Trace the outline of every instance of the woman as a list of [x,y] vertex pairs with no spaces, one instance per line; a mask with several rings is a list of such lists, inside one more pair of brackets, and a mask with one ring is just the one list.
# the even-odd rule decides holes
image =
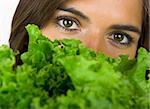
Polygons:
[[44,35],[45,35],[52,40],[58,38],[58,39],[65,38],[77,38],[81,40],[87,47],[91,48],[96,51],[100,51],[111,57],[117,57],[121,54],[125,54],[129,55],[129,58],[135,58],[137,50],[140,46],[148,46],[148,42],[149,33],[149,29],[148,0],[89,0],[20,0],[20,1],[13,19],[11,36],[10,39],[10,46],[14,51],[18,50],[22,53],[27,50],[28,42],[28,37],[26,31],[24,27],[29,23],[33,23],[38,25],[41,29]]

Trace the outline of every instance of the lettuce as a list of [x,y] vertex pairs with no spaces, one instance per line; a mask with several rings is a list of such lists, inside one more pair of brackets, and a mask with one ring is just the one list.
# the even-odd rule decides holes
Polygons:
[[0,109],[148,109],[150,106],[150,80],[145,80],[146,71],[150,65],[150,52],[146,51],[144,48],[140,48],[136,59],[129,60],[127,55],[122,55],[117,58],[112,58],[105,55],[101,53],[96,53],[83,45],[79,40],[72,39],[68,39],[56,40],[52,41],[48,39],[44,36],[36,25],[30,24],[26,27],[29,37],[29,42],[28,51],[22,54],[21,58],[24,64],[17,66],[16,70],[12,68],[15,63],[15,53],[8,47],[4,45],[0,47]]

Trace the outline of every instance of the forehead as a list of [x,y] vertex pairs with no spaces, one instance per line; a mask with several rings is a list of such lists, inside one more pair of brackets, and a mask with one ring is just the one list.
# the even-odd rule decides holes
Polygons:
[[135,26],[139,26],[141,24],[142,18],[142,0],[70,0],[63,6],[69,8],[74,8],[82,12],[90,18],[92,19],[96,18],[95,19],[99,18],[98,19],[102,20],[107,18],[107,20],[116,20],[121,23],[122,22],[124,22],[132,24],[132,22]]
[[120,8],[119,9],[129,8],[127,9],[134,9],[129,11],[132,11],[136,9],[141,10],[142,4],[142,0],[68,0],[65,5],[68,6],[76,7],[80,6],[84,6],[84,8],[88,9],[90,6],[90,9],[95,10],[103,8],[107,9],[106,8],[109,10],[111,8],[116,9]]

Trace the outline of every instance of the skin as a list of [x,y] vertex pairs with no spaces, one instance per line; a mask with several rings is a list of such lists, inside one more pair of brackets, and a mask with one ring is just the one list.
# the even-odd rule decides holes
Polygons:
[[[75,38],[79,39],[88,47],[94,50],[99,52],[99,51],[111,57],[117,57],[122,54],[126,54],[129,55],[129,58],[134,58],[136,54],[137,46],[140,36],[142,21],[142,1],[140,0],[70,0],[70,1],[66,3],[56,11],[54,15],[49,22],[42,30],[43,34],[52,40],[56,39],[67,38]],[[75,12],[74,10],[81,12],[79,13]]]

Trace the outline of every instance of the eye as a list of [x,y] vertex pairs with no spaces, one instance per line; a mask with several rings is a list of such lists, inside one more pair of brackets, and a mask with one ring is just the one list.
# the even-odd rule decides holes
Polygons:
[[64,29],[68,31],[72,31],[79,30],[79,22],[75,19],[70,17],[66,17],[62,16],[64,17],[58,17],[57,20],[57,24]]
[[132,37],[126,33],[124,32],[114,32],[110,33],[108,38],[118,44],[127,45],[129,45],[132,41]]

